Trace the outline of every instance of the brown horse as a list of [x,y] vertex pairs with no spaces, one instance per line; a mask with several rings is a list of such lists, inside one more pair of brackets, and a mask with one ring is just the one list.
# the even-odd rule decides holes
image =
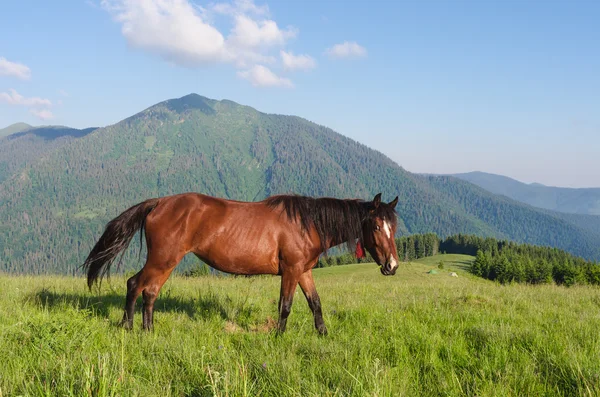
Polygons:
[[161,288],[182,258],[190,252],[212,267],[226,273],[242,275],[270,274],[281,276],[278,331],[284,333],[296,286],[299,284],[313,313],[315,326],[319,333],[326,334],[327,330],[323,321],[320,300],[313,281],[312,270],[317,263],[320,255],[332,247],[346,242],[350,250],[365,248],[373,256],[383,275],[394,275],[398,265],[397,251],[394,238],[397,225],[395,209],[399,197],[388,203],[381,202],[381,192],[370,202],[356,199],[315,198],[292,195],[273,196],[259,202],[244,202],[222,199],[195,193],[187,193],[150,199],[131,207],[107,224],[104,232],[83,265],[87,270],[87,281],[89,287],[108,272],[115,257],[125,250],[136,232],[146,233],[147,259],[143,269],[128,280],[125,308],[122,325],[130,330],[133,326],[135,303],[139,295],[143,295],[143,329],[153,329],[153,306]]

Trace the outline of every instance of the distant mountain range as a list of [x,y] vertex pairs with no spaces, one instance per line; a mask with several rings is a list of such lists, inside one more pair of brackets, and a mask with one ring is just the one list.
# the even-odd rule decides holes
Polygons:
[[600,215],[600,188],[566,188],[546,186],[538,183],[527,184],[504,176],[480,172],[471,172],[469,173],[453,174],[453,176],[467,181],[477,185],[493,193],[505,196],[524,203],[540,208],[567,213],[589,215]]
[[[379,191],[387,201],[398,195],[399,234],[434,232],[443,237],[457,233],[470,233],[534,244],[554,246],[589,259],[600,259],[600,233],[588,225],[589,218],[570,219],[563,214],[538,209],[492,193],[465,181],[449,176],[422,176],[408,172],[381,153],[324,127],[298,117],[266,114],[228,100],[217,101],[194,94],[161,102],[111,126],[81,130],[46,127],[47,131],[25,130],[0,139],[0,242],[0,270],[23,273],[75,273],[109,220],[131,205],[148,198],[189,191],[241,200],[255,201],[277,193],[294,193],[318,196],[371,199]],[[137,266],[137,252],[132,248],[125,258],[126,266]]]
[[24,123],[20,122],[8,126],[4,128],[0,129],[0,138],[16,133],[20,132],[33,128],[31,125]]

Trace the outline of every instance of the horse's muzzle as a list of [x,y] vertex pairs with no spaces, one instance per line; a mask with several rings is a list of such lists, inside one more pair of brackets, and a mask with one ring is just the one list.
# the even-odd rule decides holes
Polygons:
[[391,275],[395,275],[397,268],[397,266],[393,267],[391,260],[384,265],[380,267],[380,270],[382,274],[387,276]]

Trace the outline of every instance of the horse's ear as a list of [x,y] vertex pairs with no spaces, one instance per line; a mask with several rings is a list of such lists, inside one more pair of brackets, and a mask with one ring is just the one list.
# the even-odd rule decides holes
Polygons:
[[391,206],[392,210],[393,209],[395,208],[398,202],[398,198],[399,198],[398,196],[388,204]]
[[379,193],[374,197],[373,202],[373,204],[376,210],[378,208],[381,202],[381,193]]

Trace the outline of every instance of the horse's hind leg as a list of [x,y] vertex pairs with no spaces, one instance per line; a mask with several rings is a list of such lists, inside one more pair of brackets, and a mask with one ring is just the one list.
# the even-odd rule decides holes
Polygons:
[[170,260],[160,260],[149,255],[148,259],[142,270],[128,280],[127,285],[128,290],[127,294],[123,319],[121,325],[127,329],[132,329],[136,301],[141,293],[143,296],[144,306],[142,314],[143,316],[143,328],[148,330],[152,329],[153,319],[153,307],[160,290],[172,272],[183,256]]
[[153,312],[154,304],[162,287],[169,277],[172,271],[178,263],[178,261],[171,266],[170,266],[165,270],[153,272],[153,277],[149,279],[147,284],[142,293],[143,297],[143,328],[146,330],[153,330]]
[[133,321],[135,306],[136,301],[140,294],[142,290],[138,286],[138,279],[143,271],[141,271],[127,280],[127,290],[125,308],[123,318],[121,324],[124,328],[129,329],[133,329]]

